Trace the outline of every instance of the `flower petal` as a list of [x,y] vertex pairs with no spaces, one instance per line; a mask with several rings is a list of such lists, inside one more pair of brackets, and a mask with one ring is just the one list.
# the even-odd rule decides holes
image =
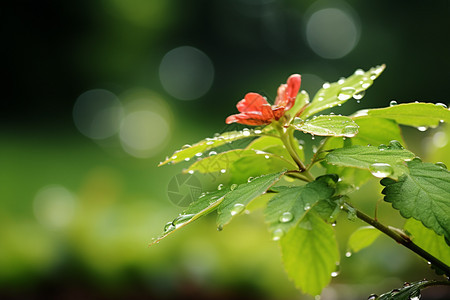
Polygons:
[[267,101],[264,97],[257,93],[246,93],[245,98],[238,102],[237,107],[238,111],[243,113],[255,111],[261,111],[261,107],[264,105],[268,105]]
[[288,78],[287,83],[288,84],[282,84],[278,89],[277,97],[275,103],[275,105],[280,106],[284,106],[286,111],[290,109],[294,105],[296,97],[299,91],[301,83],[301,76],[298,74],[293,74]]
[[261,125],[270,124],[273,118],[273,115],[271,109],[270,111],[270,115],[267,119],[267,116],[263,117],[263,116],[264,115],[259,112],[242,113],[229,116],[226,120],[226,123],[229,124],[237,122],[238,123],[248,125]]
[[272,108],[272,112],[274,116],[275,120],[279,120],[284,114],[285,110],[285,108],[281,106],[273,106]]

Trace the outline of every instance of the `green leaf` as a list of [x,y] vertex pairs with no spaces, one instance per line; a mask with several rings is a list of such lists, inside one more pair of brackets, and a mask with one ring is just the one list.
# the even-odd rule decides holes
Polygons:
[[405,168],[402,162],[413,159],[415,155],[401,146],[399,142],[394,141],[388,146],[381,146],[377,147],[373,146],[361,146],[357,145],[333,150],[326,157],[326,161],[331,164],[347,167],[351,167],[369,170],[374,176],[379,178],[388,177],[396,178],[401,174],[405,172]]
[[249,182],[240,185],[229,193],[226,196],[223,202],[219,205],[217,223],[219,229],[223,228],[223,226],[229,223],[233,217],[245,211],[247,205],[253,200],[264,193],[284,175],[285,171],[269,174],[258,177]]
[[207,138],[193,145],[187,145],[183,146],[180,150],[175,151],[171,157],[169,157],[164,161],[159,164],[159,166],[169,163],[177,163],[186,160],[188,160],[197,155],[202,156],[206,154],[205,151],[240,139],[261,135],[264,132],[269,130],[267,127],[262,130],[258,129],[226,132],[216,137],[212,138]]
[[423,289],[428,286],[434,281],[431,281],[423,280],[423,281],[412,283],[405,283],[404,286],[398,289],[395,289],[387,293],[381,295],[380,297],[376,298],[376,300],[409,300],[420,299],[420,290]]
[[300,116],[304,119],[326,109],[341,105],[353,97],[358,98],[362,97],[365,90],[372,85],[373,81],[382,73],[385,68],[385,65],[381,65],[370,69],[369,71],[365,72],[359,69],[352,75],[346,79],[343,78],[337,82],[329,84],[329,83],[324,84],[323,88],[318,91],[310,105],[308,106]]
[[350,117],[333,115],[323,115],[321,116],[316,116],[309,120],[303,122],[299,117],[294,121],[293,126],[296,129],[313,135],[324,136],[347,137],[351,137],[355,136],[358,132],[358,126]]
[[225,196],[229,191],[228,189],[222,189],[214,192],[202,194],[197,200],[193,202],[177,217],[172,221],[167,223],[164,227],[163,233],[158,237],[151,242],[150,246],[157,243],[168,235],[190,223],[199,218],[215,210],[217,207],[223,200]]
[[415,159],[407,164],[410,172],[403,175],[397,181],[389,179],[385,179],[381,180],[381,184],[385,186],[382,192],[385,195],[384,200],[391,203],[394,208],[399,210],[402,216],[406,218],[413,218],[422,222],[427,228],[431,228],[439,235],[444,235],[450,241],[450,172],[447,170],[431,163],[423,163],[419,159]]
[[[246,148],[247,149],[259,150],[267,152],[272,153],[288,160],[295,164],[291,157],[289,153],[286,149],[283,143],[279,137],[267,136],[263,136],[256,139],[249,144]],[[299,145],[298,141],[294,138],[294,143],[295,143],[294,147],[301,160],[304,160],[304,153],[303,146]]]
[[[397,140],[404,143],[400,128],[395,121],[381,118],[366,116],[361,117],[354,117],[353,119],[359,126],[358,134],[354,137],[346,140],[351,142],[352,145],[372,145],[376,146],[384,144],[388,145],[390,141]],[[342,182],[354,185],[357,188],[373,177],[368,171],[354,168],[342,167],[329,164],[325,164],[328,173],[338,174]],[[340,148],[344,147],[344,142],[342,138],[331,137],[325,142],[324,150]]]
[[334,231],[330,225],[326,223],[318,216],[314,212],[306,214],[304,218],[283,237],[281,238],[280,243],[283,262],[289,277],[294,281],[296,286],[304,292],[312,295],[316,295],[320,294],[322,289],[330,282],[331,274],[336,268],[339,263],[339,252]]
[[412,241],[420,247],[434,256],[446,264],[450,266],[450,248],[445,241],[444,236],[439,236],[434,232],[428,228],[424,227],[422,223],[412,218],[407,220],[405,224],[404,228],[411,236]]
[[438,126],[441,120],[445,122],[450,122],[450,110],[445,107],[444,106],[430,103],[408,103],[406,104],[401,104],[385,108],[375,109],[371,109],[367,111],[367,115],[395,120],[399,124],[417,127],[434,127]]
[[371,226],[364,226],[366,227],[362,227],[358,228],[355,232],[353,232],[349,239],[348,243],[348,247],[349,251],[353,252],[357,252],[369,246],[380,236],[381,232],[375,228]]
[[288,232],[291,227],[298,223],[304,216],[308,212],[315,206],[318,201],[329,199],[334,193],[335,182],[330,180],[331,176],[323,176],[303,186],[294,186],[283,190],[272,198],[268,203],[265,212],[266,221],[269,226],[269,230],[272,234],[274,240],[279,240],[284,234]]

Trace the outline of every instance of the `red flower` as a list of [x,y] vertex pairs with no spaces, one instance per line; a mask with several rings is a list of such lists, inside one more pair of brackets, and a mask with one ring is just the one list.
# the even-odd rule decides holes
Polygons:
[[288,110],[293,106],[301,84],[301,75],[295,74],[289,77],[286,84],[282,84],[278,89],[275,103],[272,107],[267,101],[266,98],[257,93],[247,93],[244,98],[237,103],[237,108],[240,113],[227,117],[226,122],[228,124],[236,122],[247,125],[262,125],[269,124],[274,120],[279,120],[284,114]]

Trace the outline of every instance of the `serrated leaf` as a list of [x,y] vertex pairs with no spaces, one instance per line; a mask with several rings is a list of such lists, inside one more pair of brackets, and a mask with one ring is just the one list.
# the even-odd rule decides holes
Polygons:
[[371,226],[364,226],[366,227],[361,227],[354,231],[350,237],[348,243],[348,247],[349,251],[353,252],[357,252],[369,246],[380,236],[381,232],[375,228]]
[[450,248],[445,241],[444,236],[438,236],[435,232],[428,228],[424,227],[422,223],[410,217],[405,223],[404,228],[411,236],[412,241],[420,247],[432,255],[446,264],[450,266]]
[[[271,153],[292,161],[292,163],[296,163],[292,159],[289,153],[286,149],[283,143],[280,138],[271,136],[263,136],[256,139],[249,144],[245,149],[250,149],[263,151]],[[294,147],[301,160],[304,160],[304,153],[303,146],[299,145],[298,141],[294,138],[294,143],[295,143]]]
[[385,65],[381,65],[373,68],[366,72],[362,70],[357,70],[354,74],[347,78],[343,78],[337,82],[329,84],[324,84],[324,87],[319,90],[309,106],[304,111],[300,116],[304,119],[308,118],[308,117],[326,109],[334,107],[345,102],[355,96],[359,99],[358,95],[362,97],[365,90],[370,87],[375,79],[382,73],[385,68]]
[[405,172],[405,168],[402,162],[413,159],[415,155],[411,152],[396,145],[396,143],[390,143],[391,146],[381,147],[381,148],[373,146],[361,146],[357,145],[333,150],[326,157],[326,162],[339,166],[350,167],[369,170],[373,175],[380,178],[387,177],[397,178],[401,174]]
[[[362,116],[364,117],[354,117],[353,120],[359,125],[358,133],[356,136],[350,139],[345,139],[353,145],[369,145],[378,146],[383,144],[388,145],[390,141],[395,140],[399,141],[404,144],[400,128],[395,121],[376,117]],[[342,182],[352,184],[357,188],[373,177],[368,171],[354,168],[341,167],[329,164],[325,164],[328,173],[338,174]],[[323,150],[340,148],[344,147],[344,140],[341,138],[332,137],[326,140]]]
[[308,214],[280,240],[282,258],[284,265],[289,277],[294,281],[296,286],[304,292],[312,295],[316,295],[320,294],[322,289],[330,282],[332,272],[335,271],[336,267],[339,262],[339,252],[334,232],[331,225],[327,224],[318,216],[312,212]]
[[223,201],[224,197],[229,191],[228,189],[224,189],[204,194],[200,196],[197,200],[193,202],[177,217],[172,221],[167,223],[164,227],[163,233],[157,238],[152,240],[150,246],[157,243],[168,235],[190,223],[199,218],[215,210],[219,204]]
[[391,203],[394,208],[399,210],[402,216],[406,218],[413,218],[422,222],[427,228],[431,228],[439,235],[443,235],[450,240],[450,173],[449,171],[431,163],[423,163],[419,159],[415,159],[407,163],[410,172],[403,175],[397,181],[389,179],[382,179],[381,184],[385,186],[382,192],[385,195],[384,200]]
[[284,175],[285,171],[269,174],[258,177],[249,182],[240,185],[228,194],[218,208],[218,213],[217,224],[218,228],[223,228],[223,226],[229,223],[233,217],[245,211],[247,205],[253,200],[264,193]]
[[417,127],[423,126],[426,127],[434,127],[438,126],[441,120],[445,122],[450,122],[450,110],[441,105],[437,105],[430,103],[408,103],[404,104],[400,104],[384,108],[374,109],[367,110],[367,114],[370,116],[385,118],[395,120],[399,124]]
[[387,293],[380,295],[381,296],[375,299],[377,300],[411,300],[420,299],[420,290],[423,289],[429,285],[432,281],[423,280],[423,281],[412,283],[407,283],[402,287],[398,289],[395,289]]
[[263,131],[266,131],[266,129],[261,130],[257,129],[253,130],[247,130],[226,132],[216,137],[210,138],[205,139],[193,145],[186,145],[182,148],[174,152],[172,156],[168,158],[164,161],[159,164],[159,166],[169,163],[177,163],[186,160],[190,159],[198,154],[203,155],[207,155],[205,151],[240,139],[257,136],[261,135]]
[[302,219],[307,212],[314,208],[317,202],[331,198],[334,193],[335,182],[331,178],[331,176],[323,176],[303,186],[296,186],[282,190],[269,201],[265,210],[265,219],[269,226],[269,230],[273,235],[274,240],[277,240]]
[[350,117],[333,115],[323,115],[321,116],[317,116],[303,122],[301,119],[297,118],[294,122],[292,126],[296,129],[313,135],[324,136],[347,137],[351,137],[355,136],[358,132],[358,126]]

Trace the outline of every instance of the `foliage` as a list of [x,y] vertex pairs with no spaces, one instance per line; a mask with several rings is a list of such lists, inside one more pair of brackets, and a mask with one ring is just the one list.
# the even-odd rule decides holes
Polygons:
[[[220,230],[234,218],[244,212],[249,212],[252,203],[260,203],[265,206],[264,215],[273,239],[280,244],[283,263],[289,276],[303,292],[316,295],[329,283],[339,264],[340,256],[333,226],[338,214],[346,211],[349,220],[360,219],[372,226],[359,228],[350,236],[348,247],[349,251],[356,252],[371,245],[380,234],[384,233],[430,262],[440,272],[449,275],[448,258],[449,247],[444,241],[450,241],[450,172],[441,164],[424,163],[405,147],[399,124],[422,128],[435,127],[450,120],[450,111],[442,104],[421,103],[399,104],[393,103],[387,108],[363,110],[349,116],[316,114],[330,108],[341,105],[352,98],[362,100],[366,90],[386,67],[382,65],[365,72],[359,69],[351,76],[332,83],[325,83],[310,103],[308,93],[300,90],[300,75],[293,75],[279,88],[275,105],[270,106],[263,96],[249,92],[237,106],[240,113],[227,118],[227,123],[237,122],[248,125],[267,125],[261,128],[228,132],[202,141],[192,146],[187,145],[166,159],[161,165],[197,159],[185,172],[211,174],[222,181],[217,189],[204,193],[176,218],[165,226],[162,235],[151,243],[156,243],[171,233],[204,215],[217,211],[217,225]],[[400,211],[401,215],[408,220],[404,231],[387,226],[361,212],[350,203],[349,194],[368,180],[382,178],[384,200]],[[305,150],[294,135],[296,131],[324,137],[309,163],[305,163]],[[406,299],[417,296],[427,284],[420,282],[383,295],[378,299]],[[253,139],[242,149],[220,147],[239,139]]]

